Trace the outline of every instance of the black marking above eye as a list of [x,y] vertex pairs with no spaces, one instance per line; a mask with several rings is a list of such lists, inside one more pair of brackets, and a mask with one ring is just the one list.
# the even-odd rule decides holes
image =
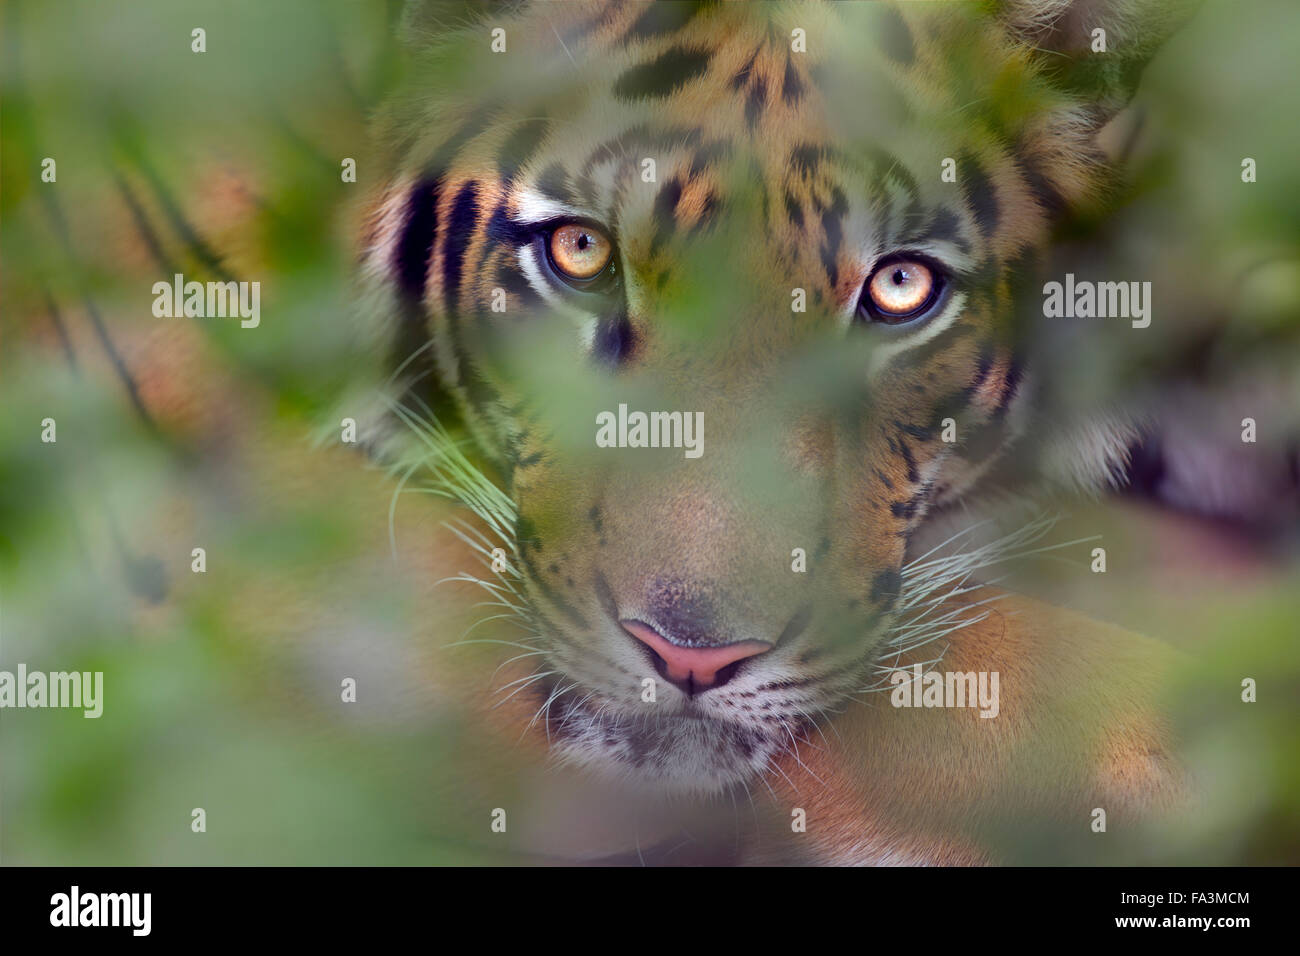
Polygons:
[[569,185],[568,175],[564,167],[559,163],[553,163],[544,170],[539,176],[536,184],[538,189],[550,198],[566,203],[572,203],[574,198]]
[[905,66],[911,64],[915,56],[914,42],[910,30],[898,11],[884,7],[881,12],[880,27],[880,47],[885,54],[898,63]]
[[934,214],[925,230],[926,239],[951,242],[964,251],[969,251],[969,244],[963,236],[959,217],[952,210],[941,207]]
[[626,100],[666,96],[705,72],[712,56],[706,51],[689,49],[684,47],[674,47],[650,62],[632,68],[621,74],[615,83],[613,91],[615,97]]
[[731,79],[730,84],[730,88],[734,91],[739,90],[748,81],[758,56],[763,47],[758,47],[748,58],[744,64]]
[[784,200],[787,216],[791,224],[797,229],[802,230],[804,223],[804,218],[802,209],[798,201],[791,192],[786,191],[784,195]]
[[866,153],[881,184],[894,183],[901,187],[905,192],[909,201],[913,203],[921,201],[921,194],[917,180],[907,166],[895,155],[882,148],[870,148]]
[[513,131],[503,145],[498,156],[498,165],[501,176],[506,182],[512,180],[519,170],[533,155],[541,145],[549,130],[549,122],[542,117],[526,121]]
[[703,0],[679,0],[671,3],[651,3],[631,27],[624,39],[628,42],[655,38],[677,32],[683,28],[709,4]]
[[672,237],[676,229],[676,209],[682,197],[683,185],[677,177],[673,177],[662,186],[656,196],[653,208],[653,218],[655,227],[650,246],[650,255],[655,256]]
[[751,84],[744,108],[746,127],[752,130],[760,120],[767,101],[767,86],[761,82],[756,82]]
[[831,288],[835,288],[838,284],[839,271],[837,261],[843,238],[842,222],[848,211],[847,197],[839,187],[832,189],[832,204],[828,207],[824,207],[821,212],[821,222],[825,238],[820,250],[820,257]]
[[1051,217],[1059,216],[1065,209],[1065,201],[1059,190],[1051,180],[1028,159],[1022,157],[1015,160],[1025,181],[1039,206]]
[[802,97],[804,92],[803,83],[791,58],[787,57],[785,70],[783,78],[781,94],[783,102],[791,106],[797,104]]
[[795,170],[802,178],[807,178],[817,173],[821,164],[830,154],[829,149],[822,145],[805,143],[796,146],[791,150],[790,159],[791,168]]
[[977,158],[969,152],[963,152],[958,159],[958,172],[964,196],[972,212],[973,217],[982,235],[988,237],[997,227],[1000,217],[1000,209],[994,185]]

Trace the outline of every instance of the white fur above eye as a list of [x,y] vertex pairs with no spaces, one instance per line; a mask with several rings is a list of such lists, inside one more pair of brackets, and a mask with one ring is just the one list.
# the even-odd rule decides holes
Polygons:
[[527,188],[520,188],[514,195],[515,212],[512,218],[517,222],[525,224],[532,224],[560,218],[590,218],[590,216],[579,209]]

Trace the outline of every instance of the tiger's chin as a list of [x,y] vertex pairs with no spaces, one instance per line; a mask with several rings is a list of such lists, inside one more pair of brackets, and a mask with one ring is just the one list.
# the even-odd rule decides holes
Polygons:
[[788,746],[791,733],[783,726],[773,729],[728,721],[711,716],[677,712],[648,718],[643,714],[612,712],[609,708],[590,709],[582,703],[552,708],[548,723],[553,752],[559,760],[649,791],[659,790],[667,795],[715,795],[747,785],[769,768],[772,758]]

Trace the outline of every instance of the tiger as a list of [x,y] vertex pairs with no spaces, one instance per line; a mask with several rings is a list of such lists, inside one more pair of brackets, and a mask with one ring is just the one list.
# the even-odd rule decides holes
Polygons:
[[[1063,635],[1088,629],[1027,600],[1020,616],[963,620],[946,663],[1021,676],[1018,702],[988,735],[969,713],[904,720],[889,709],[845,706],[903,664],[928,659],[917,620],[921,541],[990,487],[1028,496],[1036,481],[1096,494],[1124,483],[1143,430],[1138,415],[1090,406],[1073,420],[1036,410],[1049,383],[1035,364],[1036,319],[1020,305],[1057,228],[1070,216],[1102,214],[1120,163],[1108,142],[1147,62],[1188,13],[1185,4],[1015,0],[985,4],[514,3],[471,14],[440,4],[415,5],[404,24],[419,67],[379,120],[392,164],[360,218],[358,256],[367,317],[355,346],[380,386],[348,395],[339,412],[356,417],[373,453],[407,475],[453,420],[473,437],[484,485],[464,495],[495,530],[477,540],[545,663],[523,676],[520,718],[540,714],[550,755],[583,771],[684,797],[714,797],[779,777],[777,787],[839,777],[818,859],[846,862],[980,862],[988,856],[968,840],[936,836],[927,810],[973,788],[991,805],[1014,740],[1047,734],[1060,720],[1089,731],[1037,773],[1087,803],[1091,783],[1127,806],[1171,805],[1182,789],[1159,715],[1124,704],[1168,664],[1164,648],[1099,624],[1084,653],[1060,654]],[[596,448],[597,423],[620,408],[699,412],[704,434],[698,458],[663,448]],[[1076,681],[1096,691],[1096,705],[1065,718],[1045,689]],[[832,759],[797,747],[824,726],[836,727]],[[923,603],[939,621],[951,616],[941,588]],[[1104,661],[1124,662],[1117,681],[1101,678]],[[898,811],[892,822],[863,816],[887,805]]]
[[[189,322],[141,329],[93,315],[90,333],[54,318],[60,344],[88,371],[97,346],[149,428],[183,436],[224,472],[249,467],[261,514],[289,513],[329,477],[329,504],[375,530],[415,512],[398,568],[360,554],[347,586],[410,601],[427,623],[395,661],[376,632],[340,634],[333,617],[357,614],[310,560],[240,591],[220,591],[239,628],[312,673],[359,668],[429,698],[428,724],[465,733],[462,758],[426,801],[458,837],[509,811],[510,862],[970,865],[1055,857],[1042,848],[1067,844],[1073,859],[1146,862],[1134,828],[1186,811],[1200,798],[1163,705],[1182,659],[1171,645],[994,580],[1007,561],[1061,547],[1039,503],[1138,493],[1192,511],[1293,528],[1300,455],[1284,444],[1215,472],[1202,424],[1234,404],[1204,390],[1154,389],[1154,403],[1078,387],[1099,357],[1043,310],[1038,283],[1066,272],[1070,240],[1114,221],[1127,161],[1142,126],[1130,108],[1146,65],[1193,13],[1182,0],[1006,0],[976,3],[410,2],[403,16],[403,83],[380,107],[347,232],[355,248],[356,300],[321,319],[348,336],[347,369],[318,435],[360,444],[302,455],[288,427],[268,426],[246,387]],[[164,194],[154,224],[139,197],[161,191],[148,173],[119,183],[142,238],[121,245],[133,280],[182,261],[219,279],[268,274],[256,251],[238,250],[260,190],[221,176],[197,175],[199,231]],[[170,576],[143,553],[187,554],[200,536],[173,508],[148,528],[106,531],[155,632],[172,596],[210,595],[202,575]],[[1001,695],[955,707],[918,707],[926,677],[997,676]],[[268,299],[262,326],[241,343],[267,367],[307,349]],[[457,642],[447,576],[485,591],[492,609]],[[425,645],[479,641],[506,658],[423,669]],[[430,533],[437,511],[395,506],[407,487],[453,499],[470,519]],[[1097,838],[1099,810],[1133,849]],[[195,247],[182,259],[165,246],[166,225]],[[323,713],[317,696],[292,701],[310,716]],[[387,484],[364,475],[372,461],[390,470]]]

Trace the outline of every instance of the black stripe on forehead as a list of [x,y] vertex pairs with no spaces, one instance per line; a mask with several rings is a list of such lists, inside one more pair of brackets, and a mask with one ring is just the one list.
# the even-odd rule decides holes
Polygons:
[[1066,204],[1057,187],[1029,161],[1023,158],[1016,158],[1016,164],[1036,201],[1046,214],[1053,217],[1060,215],[1066,209]]
[[639,124],[626,130],[613,139],[603,142],[592,151],[582,166],[581,173],[586,177],[598,163],[615,161],[635,152],[666,150],[676,148],[693,148],[701,145],[702,134],[700,129],[677,126],[653,128],[645,124]]
[[746,125],[748,129],[752,131],[759,121],[766,106],[768,94],[766,83],[756,80],[750,84],[744,109]]
[[629,157],[641,158],[670,151],[693,150],[689,167],[688,178],[694,178],[719,161],[732,153],[732,144],[719,140],[703,140],[701,129],[676,126],[653,128],[645,124],[638,124],[616,137],[597,146],[586,159],[573,189],[590,206],[598,205],[599,199],[592,174],[596,166],[625,164]]
[[677,177],[673,177],[663,185],[656,196],[653,207],[653,216],[655,230],[650,247],[650,255],[655,255],[671,237],[675,229],[676,223],[675,212],[683,191],[683,185]]
[[539,176],[535,184],[537,189],[548,197],[568,204],[573,202],[573,193],[569,186],[568,176],[563,166],[559,163],[554,163],[546,167]]
[[[924,207],[917,201],[913,199],[904,211],[899,224],[900,237],[920,237],[925,224],[926,214]],[[913,242],[920,241],[916,238],[910,238],[906,241]]]
[[790,167],[803,178],[811,177],[819,171],[822,163],[834,156],[834,151],[830,147],[820,144],[805,143],[794,146],[790,154]]
[[820,209],[822,226],[825,236],[825,240],[820,249],[821,260],[830,286],[833,290],[838,284],[838,268],[837,261],[843,238],[842,220],[848,211],[848,201],[843,191],[835,186],[832,190],[832,201],[829,206]]
[[881,148],[866,148],[852,152],[826,144],[805,142],[791,148],[788,164],[789,168],[804,180],[822,173],[823,166],[835,165],[873,177],[879,185],[889,181],[895,181],[906,190],[910,201],[918,201],[920,194],[916,179],[908,168],[894,155]]
[[758,46],[750,55],[743,65],[732,78],[729,85],[734,92],[742,88],[748,80],[752,71],[757,58],[762,50],[762,46]]
[[645,11],[633,24],[624,38],[624,42],[632,42],[665,36],[683,29],[700,12],[713,4],[707,0],[675,0],[675,2],[658,2],[647,4]]
[[[879,221],[878,234],[892,242],[916,239],[909,233],[917,233],[922,227],[924,215],[919,187],[915,178],[900,159],[883,149],[867,149],[861,159],[866,165],[869,200]],[[903,194],[902,201],[898,195],[900,189]]]
[[963,252],[969,252],[969,242],[963,237],[960,217],[952,210],[946,207],[939,207],[934,213],[924,231],[923,239],[952,242]]
[[549,122],[544,118],[534,118],[523,122],[511,133],[498,153],[498,167],[502,179],[507,182],[513,179],[519,170],[533,155],[541,145],[549,129]]
[[683,47],[675,47],[665,52],[651,62],[639,65],[626,71],[616,80],[613,91],[616,98],[627,100],[666,96],[700,76],[707,70],[711,57],[711,52]]
[[694,178],[719,160],[730,155],[732,147],[729,143],[718,141],[711,141],[703,144],[694,152],[688,172],[688,178]]
[[784,202],[787,216],[791,224],[798,230],[802,230],[804,223],[804,218],[801,206],[799,202],[792,193],[787,190],[784,194]]
[[907,194],[909,202],[916,203],[920,201],[920,191],[916,179],[899,158],[883,149],[873,149],[868,152],[868,159],[871,164],[873,174],[877,179],[877,185],[883,187],[886,182],[895,182],[903,188]]
[[971,152],[962,152],[958,161],[958,171],[963,192],[980,232],[986,237],[990,236],[997,226],[1000,218],[1000,209],[994,185],[977,158]]
[[579,41],[584,39],[601,28],[613,22],[626,4],[627,0],[608,0],[608,2],[600,6],[596,15],[585,22],[565,31],[565,35],[571,40]]
[[804,85],[791,57],[787,56],[785,69],[782,84],[781,96],[784,103],[789,106],[797,104],[802,98],[804,94]]
[[911,64],[915,56],[914,42],[910,30],[898,11],[889,7],[882,7],[878,21],[878,46],[891,59],[904,66]]
[[472,139],[491,125],[498,103],[485,103],[473,116],[462,124],[451,137],[442,143],[433,157],[425,168],[430,170],[441,170],[449,167],[458,152]]

